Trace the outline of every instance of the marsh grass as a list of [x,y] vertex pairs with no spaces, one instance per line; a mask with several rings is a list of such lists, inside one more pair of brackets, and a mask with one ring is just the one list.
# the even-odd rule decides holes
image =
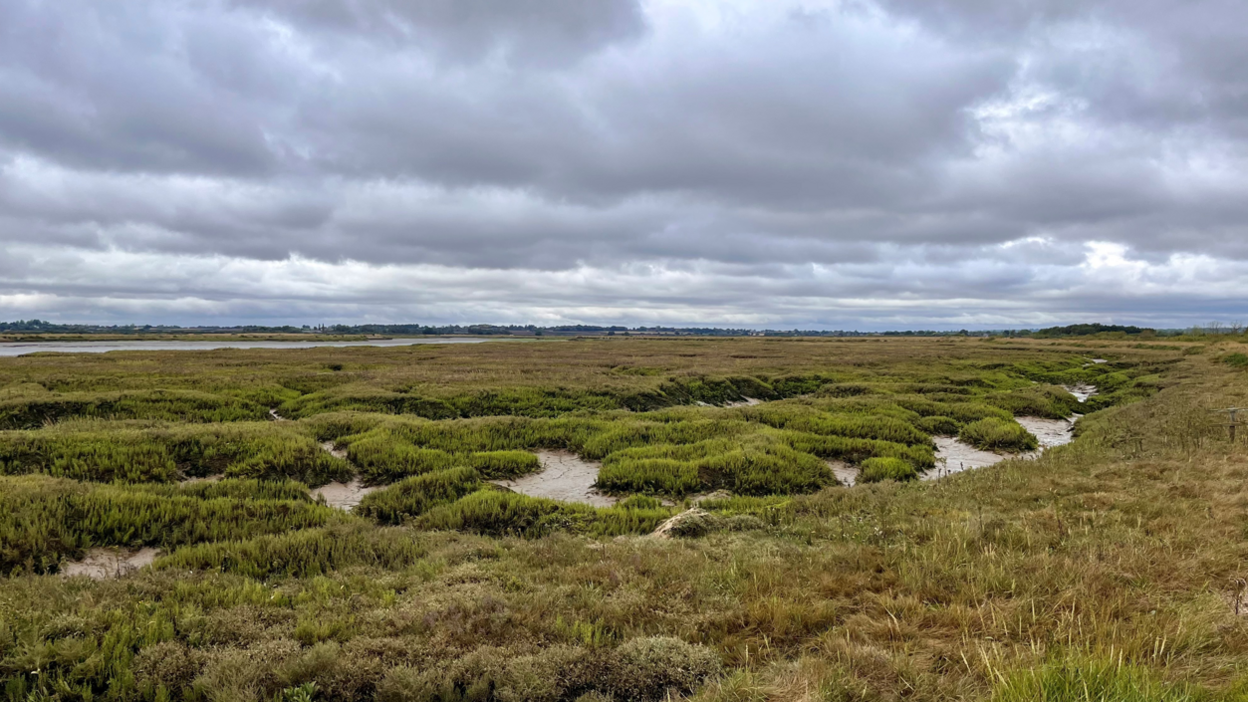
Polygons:
[[1037,438],[1016,422],[999,420],[994,418],[986,418],[964,426],[959,434],[959,438],[964,442],[980,449],[1005,452],[1020,452],[1038,449],[1039,445]]
[[482,488],[481,475],[475,470],[467,466],[409,477],[386,488],[366,495],[355,511],[358,515],[375,520],[380,524],[398,525],[413,517],[419,516],[435,506],[452,502]]
[[1147,668],[1117,660],[1069,655],[1065,659],[1046,663],[1036,669],[1014,671],[1007,675],[995,687],[991,702],[1213,702],[1221,697],[1187,683],[1167,683]]
[[245,485],[231,485],[221,488],[223,495],[253,493],[244,498],[233,496],[207,497],[213,491],[206,489],[198,496],[129,490],[119,487],[87,484],[41,476],[0,478],[0,572],[55,573],[63,557],[77,557],[92,546],[167,547],[323,526],[344,519],[337,511],[308,501],[306,495],[298,499],[270,499],[275,493],[281,496],[290,489],[284,486],[271,490]]
[[661,522],[672,516],[672,511],[663,507],[630,505],[623,507],[597,508],[582,504],[566,503],[499,490],[479,490],[451,503],[436,507],[422,514],[415,523],[418,528],[429,530],[449,530],[496,536],[518,536],[534,538],[558,532],[566,532],[596,536],[615,536],[654,532]]
[[893,458],[871,458],[862,463],[858,481],[864,483],[870,483],[888,480],[899,481],[914,480],[918,478],[918,473],[912,464],[901,459]]
[[[284,423],[239,422],[229,464],[246,462],[254,432],[278,432],[305,447],[331,439],[392,484],[350,516],[309,502],[285,470],[261,469],[275,480],[232,479],[175,486],[163,462],[130,447],[177,452],[158,432],[220,430],[229,425],[140,426],[147,419],[76,420],[2,435],[0,443],[75,457],[89,481],[47,476],[49,460],[19,463],[21,475],[0,478],[0,553],[13,570],[0,585],[0,680],[8,700],[64,699],[223,702],[467,699],[496,700],[796,700],[1237,699],[1248,681],[1248,624],[1231,606],[1244,578],[1248,461],[1208,410],[1248,402],[1248,377],[1216,356],[1106,342],[863,339],[851,341],[704,340],[542,343],[526,349],[291,351],[182,356],[139,354],[102,359],[27,357],[0,362],[0,381],[15,394],[141,392],[161,387],[240,397],[263,408],[304,399],[307,413],[372,389],[447,402],[499,392],[489,411],[534,398],[560,398],[524,416],[429,419],[386,412],[327,412]],[[654,460],[659,482],[697,466],[700,486],[760,475],[758,492],[705,499],[698,505],[714,517],[698,538],[654,539],[644,534],[676,510],[643,495],[602,510],[515,495],[479,485],[480,470],[505,470],[529,459],[474,458],[482,453],[563,449],[617,467]],[[775,479],[811,460],[897,458],[921,469],[933,458],[929,435],[1005,419],[1016,409],[1064,411],[1068,402],[1045,386],[1094,383],[1109,395],[1078,424],[1078,440],[1031,461],[1012,460],[931,483],[887,481],[848,488]],[[89,545],[159,545],[167,551],[152,568],[113,582],[32,574]],[[86,460],[77,448],[116,430],[131,458]],[[724,402],[732,393],[769,400],[763,407],[699,407],[685,400]],[[383,458],[409,450],[439,452],[409,463]],[[635,485],[642,470],[620,470],[619,479]],[[642,410],[601,409],[602,398]],[[124,462],[149,466],[130,475]],[[1092,356],[1112,362],[1083,367]]]
[[346,462],[323,451],[312,437],[294,426],[270,422],[205,425],[171,425],[163,423],[91,421],[77,420],[35,431],[0,432],[0,474],[39,473],[85,481],[125,483],[170,482],[183,478],[219,475],[243,479],[294,479],[317,487],[333,480],[349,480],[353,472]]

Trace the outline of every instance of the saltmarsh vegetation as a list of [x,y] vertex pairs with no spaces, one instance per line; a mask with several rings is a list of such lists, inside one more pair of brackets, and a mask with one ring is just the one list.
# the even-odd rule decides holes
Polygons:
[[1016,422],[994,418],[985,418],[963,426],[958,437],[966,443],[981,449],[1005,452],[1014,452],[1038,449],[1038,439]]
[[[1206,354],[1102,341],[860,340],[614,340],[439,348],[107,354],[100,357],[43,355],[0,360],[0,565],[0,678],[4,699],[261,701],[434,700],[938,700],[1236,699],[1248,686],[1248,633],[1244,527],[1248,465],[1206,409],[1244,404],[1248,377],[1222,358],[1239,347]],[[1061,417],[1084,413],[1075,444],[931,483],[910,479],[934,464],[932,435],[957,436],[1001,451],[1028,450],[1030,435],[1010,430],[1012,416]],[[541,450],[566,450],[600,463],[599,488],[628,498],[605,510],[519,495],[489,482],[534,472]],[[156,564],[120,581],[45,575],[98,546],[161,548]],[[355,477],[380,486],[350,515],[316,503],[306,487]],[[710,490],[718,490],[670,540],[642,536]],[[852,462],[880,482],[838,488],[826,461]],[[1061,385],[1095,384],[1102,394],[1078,404]],[[271,407],[294,421],[264,421]],[[210,399],[173,405],[188,392]]]
[[869,458],[862,463],[858,481],[864,483],[879,482],[885,480],[893,480],[898,481],[913,480],[918,478],[918,474],[913,465],[901,459],[891,458]]

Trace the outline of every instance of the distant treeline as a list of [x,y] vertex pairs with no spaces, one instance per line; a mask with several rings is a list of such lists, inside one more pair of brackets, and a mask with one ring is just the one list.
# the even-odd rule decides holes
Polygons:
[[625,335],[725,337],[744,336],[789,337],[938,336],[992,336],[1048,338],[1088,336],[1106,334],[1133,336],[1144,335],[1170,336],[1237,333],[1243,332],[1241,325],[1216,323],[1185,329],[1154,329],[1128,325],[1110,325],[1097,323],[1077,324],[1039,329],[960,330],[956,331],[908,330],[869,332],[850,330],[761,330],[737,328],[646,326],[634,327],[575,324],[552,326],[475,324],[469,325],[379,324],[345,325],[262,326],[258,325],[223,326],[121,325],[61,324],[33,319],[0,323],[0,334],[54,334],[169,335],[222,334],[311,334],[388,336],[441,335],[522,336],[606,336]]
[[1137,335],[1147,332],[1156,332],[1156,330],[1134,326],[1112,325],[1106,325],[1098,323],[1078,324],[1059,327],[1050,327],[1034,331],[1033,336],[1042,337],[1085,336],[1103,333],[1122,333],[1128,335]]

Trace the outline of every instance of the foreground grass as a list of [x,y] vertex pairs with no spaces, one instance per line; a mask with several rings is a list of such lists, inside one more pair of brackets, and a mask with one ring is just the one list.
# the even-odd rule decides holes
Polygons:
[[[7,698],[265,700],[279,696],[331,700],[573,700],[690,698],[704,700],[1238,700],[1248,678],[1248,625],[1233,606],[1245,587],[1248,458],[1212,421],[1207,408],[1243,405],[1248,381],[1241,369],[1195,353],[1163,372],[1148,399],[1091,414],[1079,423],[1080,440],[1033,461],[1014,460],[933,483],[885,481],[853,488],[829,487],[809,495],[739,496],[702,503],[711,515],[697,538],[593,537],[597,514],[481,489],[478,468],[462,465],[421,472],[373,495],[363,516],[305,528],[238,533],[175,547],[151,569],[114,582],[29,575],[7,578],[0,589],[0,670]],[[838,381],[797,402],[882,409],[902,424],[877,423],[899,433],[930,415],[970,425],[1001,409],[980,399],[955,404],[936,392],[856,392]],[[513,448],[486,444],[494,429],[437,433],[419,421],[351,415],[309,417],[309,430],[345,439],[386,428],[399,438],[420,430],[422,448],[438,441],[482,441],[465,454]],[[805,432],[829,418],[760,408],[690,409],[703,421],[724,421],[715,414],[755,412],[757,432]],[[259,487],[230,487],[175,498],[199,503],[260,502]],[[640,523],[663,514],[656,502],[639,498],[619,510]],[[876,391],[890,373],[907,374],[902,361],[874,368]],[[621,460],[683,460],[676,447],[672,457],[626,454]],[[142,491],[148,486],[107,485],[93,490]],[[931,401],[950,414],[919,414]],[[265,497],[289,497],[284,488],[266,488]],[[495,528],[519,523],[534,524],[532,531]],[[602,421],[599,416],[541,421]]]

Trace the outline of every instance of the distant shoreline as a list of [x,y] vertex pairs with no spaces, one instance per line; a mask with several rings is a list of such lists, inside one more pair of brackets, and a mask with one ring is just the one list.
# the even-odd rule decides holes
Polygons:
[[0,357],[16,357],[43,353],[82,354],[96,354],[112,352],[201,352],[233,349],[242,350],[303,350],[317,348],[379,348],[427,345],[447,345],[536,340],[532,337],[431,337],[381,338],[280,339],[237,337],[177,339],[146,339],[134,338],[112,339],[46,339],[19,341],[12,340],[0,344]]

